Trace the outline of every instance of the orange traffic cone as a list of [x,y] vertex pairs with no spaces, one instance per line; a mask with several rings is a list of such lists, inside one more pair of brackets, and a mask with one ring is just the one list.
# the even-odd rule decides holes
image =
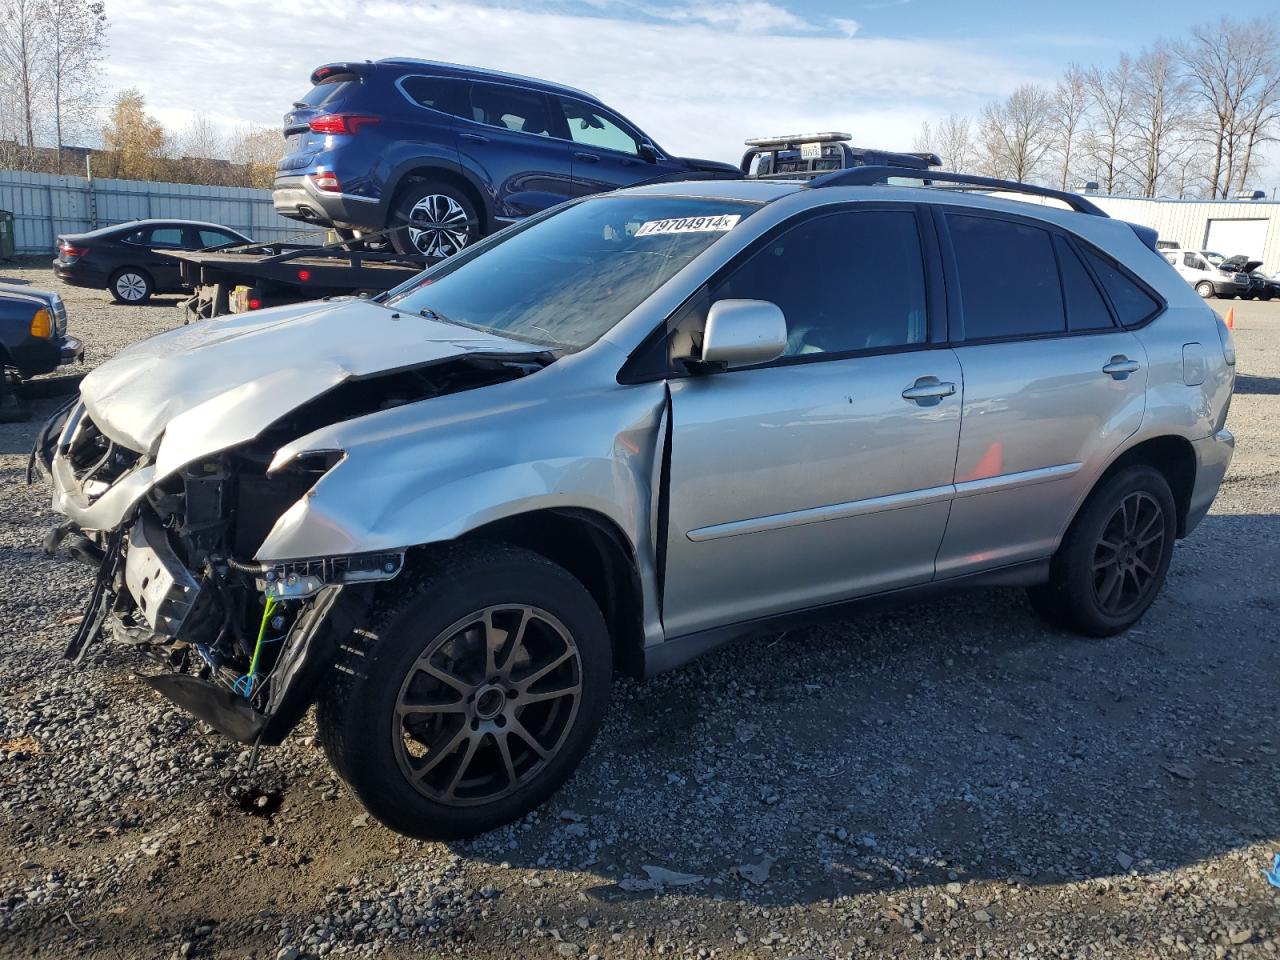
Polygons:
[[1234,330],[1234,306],[1230,306],[1225,319],[1225,326],[1230,330]]

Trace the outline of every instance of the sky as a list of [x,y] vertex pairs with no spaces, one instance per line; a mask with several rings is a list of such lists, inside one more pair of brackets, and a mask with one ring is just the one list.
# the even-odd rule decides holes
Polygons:
[[[1178,40],[1191,26],[1216,16],[1214,5],[1176,0],[1068,0],[1064,2],[933,0],[533,0],[313,0],[301,5],[250,0],[109,0],[110,44],[106,67],[108,92],[134,86],[145,94],[150,111],[172,128],[180,129],[200,110],[228,129],[247,122],[276,126],[291,102],[307,90],[310,70],[333,60],[410,56],[457,62],[528,74],[586,89],[621,112],[673,154],[737,161],[745,138],[823,130],[845,130],[859,146],[909,150],[921,124],[953,111],[968,115],[1025,82],[1051,84],[1069,62],[1108,64],[1123,52],[1136,53],[1160,36]],[[1276,14],[1275,2],[1237,1],[1230,6],[1236,18]]]

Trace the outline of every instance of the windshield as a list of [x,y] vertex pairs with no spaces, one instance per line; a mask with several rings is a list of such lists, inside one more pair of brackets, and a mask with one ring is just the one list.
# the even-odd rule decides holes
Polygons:
[[716,199],[633,195],[594,198],[566,208],[516,233],[472,258],[465,255],[451,268],[448,260],[438,271],[392,294],[385,303],[403,311],[424,312],[434,318],[528,342],[575,349],[592,344],[691,260],[758,208],[754,204]]
[[1205,257],[1213,266],[1220,266],[1225,259],[1224,256],[1218,253],[1210,251],[1205,251]]

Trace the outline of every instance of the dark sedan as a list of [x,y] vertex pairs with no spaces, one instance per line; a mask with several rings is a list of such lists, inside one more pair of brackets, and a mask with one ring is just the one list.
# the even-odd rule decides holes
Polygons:
[[59,279],[69,284],[108,290],[117,302],[138,303],[146,301],[154,293],[180,293],[184,291],[177,261],[165,254],[165,250],[188,251],[244,244],[253,242],[239,232],[217,224],[183,220],[139,220],[78,234],[60,235],[57,240],[57,256],[53,263],[54,272]]
[[18,381],[56,370],[61,366],[82,360],[84,349],[80,340],[67,334],[67,314],[58,294],[24,287],[0,284],[0,421],[10,421],[29,417],[29,410],[16,392],[17,404],[9,395]]

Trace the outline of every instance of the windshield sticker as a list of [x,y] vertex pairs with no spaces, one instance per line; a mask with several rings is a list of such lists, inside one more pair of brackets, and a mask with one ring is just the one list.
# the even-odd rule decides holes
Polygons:
[[740,214],[690,217],[649,221],[642,224],[635,232],[636,237],[655,235],[700,232],[728,232],[742,219]]

